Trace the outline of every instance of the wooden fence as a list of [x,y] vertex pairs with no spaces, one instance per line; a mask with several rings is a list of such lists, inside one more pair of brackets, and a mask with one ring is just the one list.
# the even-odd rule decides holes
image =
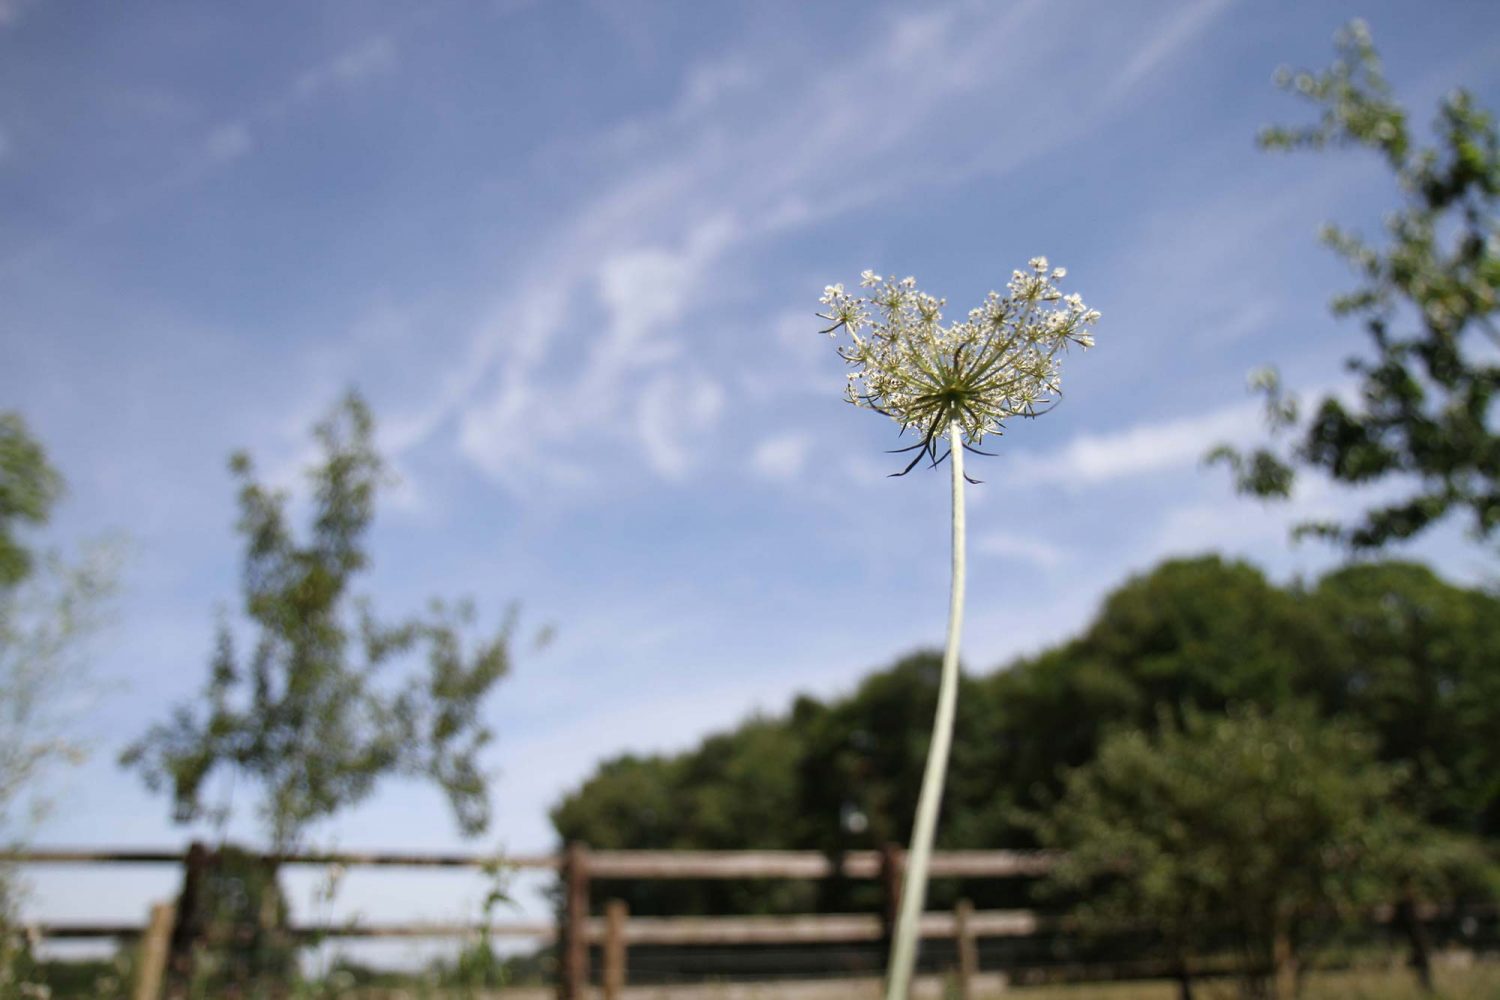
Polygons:
[[[479,924],[338,924],[293,926],[291,935],[307,940],[330,938],[432,938],[477,934],[527,938],[556,945],[558,1000],[582,1000],[590,990],[590,946],[601,950],[599,985],[606,1000],[617,1000],[627,982],[630,946],[852,943],[888,941],[898,909],[906,856],[899,847],[845,853],[836,859],[820,853],[793,851],[595,851],[573,843],[561,854],[509,856],[375,852],[314,852],[263,858],[270,865],[490,869],[555,871],[561,882],[561,903],[556,921]],[[882,901],[879,913],[738,917],[632,917],[621,899],[605,900],[602,916],[593,916],[591,883],[595,880],[835,879],[879,881]],[[952,912],[925,913],[919,931],[924,938],[945,938],[956,942],[959,991],[967,997],[967,985],[976,972],[978,938],[1028,936],[1037,932],[1041,919],[1030,910],[977,911],[962,901]],[[145,927],[102,923],[42,923],[31,929],[42,937],[60,939],[145,937],[137,1000],[156,1000],[168,954],[191,946],[173,926],[173,914],[157,906]],[[37,850],[0,854],[0,861],[31,865],[181,865],[186,892],[213,861],[213,851],[196,843],[186,851]],[[1046,852],[956,851],[933,854],[932,878],[1013,878],[1044,874],[1055,860]]]

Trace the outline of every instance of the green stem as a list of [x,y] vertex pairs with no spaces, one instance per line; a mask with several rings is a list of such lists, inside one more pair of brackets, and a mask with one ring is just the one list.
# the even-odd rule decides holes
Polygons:
[[931,855],[953,735],[959,677],[958,661],[965,586],[965,527],[963,451],[960,425],[951,421],[948,430],[952,484],[952,574],[948,626],[935,721],[921,789],[901,895],[901,903],[889,961],[886,1000],[907,1000],[915,964],[920,920],[924,908]]

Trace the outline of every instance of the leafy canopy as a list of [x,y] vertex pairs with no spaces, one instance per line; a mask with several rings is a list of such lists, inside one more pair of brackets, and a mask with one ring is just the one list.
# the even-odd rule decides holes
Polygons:
[[1271,430],[1291,436],[1289,449],[1260,448],[1244,454],[1223,446],[1210,456],[1231,465],[1240,492],[1271,498],[1289,496],[1298,469],[1315,470],[1340,483],[1362,486],[1384,481],[1400,487],[1400,498],[1375,503],[1350,522],[1317,521],[1299,525],[1298,533],[1322,536],[1357,550],[1373,549],[1417,534],[1448,516],[1465,515],[1474,534],[1489,539],[1500,525],[1500,437],[1493,409],[1500,378],[1497,288],[1500,284],[1500,231],[1495,210],[1500,197],[1500,155],[1494,118],[1465,90],[1456,90],[1440,103],[1433,146],[1421,146],[1385,79],[1367,29],[1357,20],[1337,36],[1338,60],[1324,73],[1279,73],[1279,84],[1322,107],[1314,126],[1268,128],[1259,139],[1264,148],[1282,150],[1356,146],[1378,154],[1395,176],[1402,203],[1386,218],[1387,240],[1375,245],[1335,225],[1325,227],[1322,238],[1360,276],[1360,286],[1332,301],[1335,315],[1361,317],[1369,337],[1368,350],[1345,362],[1356,382],[1353,401],[1326,394],[1304,422],[1298,400],[1282,391],[1274,369],[1258,373],[1251,382],[1266,395]]
[[[1458,835],[1500,836],[1500,742],[1493,739],[1493,705],[1500,702],[1500,599],[1483,591],[1454,586],[1418,564],[1385,561],[1342,568],[1310,583],[1279,587],[1247,563],[1204,557],[1170,561],[1118,585],[1080,635],[1002,669],[962,677],[950,784],[940,828],[940,845],[951,848],[1035,847],[1035,829],[1016,820],[1061,795],[1066,770],[1093,762],[1108,735],[1125,729],[1149,733],[1194,711],[1214,717],[1249,706],[1265,712],[1299,699],[1325,718],[1346,717],[1370,734],[1377,760],[1404,770],[1398,803],[1406,811]],[[609,760],[558,804],[551,816],[560,836],[612,848],[793,848],[833,852],[875,848],[908,836],[937,689],[938,656],[918,653],[871,675],[849,694],[831,699],[799,698],[786,714],[756,719],[680,755]],[[610,886],[639,913],[721,912],[731,900],[706,885]],[[981,906],[1028,905],[1000,883],[936,884],[937,905],[966,894]],[[849,912],[876,905],[867,883],[822,886],[815,905],[828,912]],[[743,911],[772,910],[808,901],[748,885],[734,890]]]
[[0,588],[13,588],[31,574],[34,564],[34,555],[16,535],[16,529],[25,526],[39,526],[45,523],[63,488],[62,477],[49,462],[42,446],[33,436],[19,413],[0,413]]
[[[492,735],[479,715],[484,696],[509,670],[513,613],[495,635],[467,644],[462,634],[475,618],[472,605],[433,601],[426,613],[395,621],[379,620],[368,602],[351,594],[356,578],[370,564],[365,541],[386,472],[373,443],[373,419],[363,399],[351,392],[314,431],[323,458],[311,471],[312,517],[305,541],[290,526],[287,495],[257,483],[251,458],[240,452],[229,463],[240,484],[238,529],[244,540],[244,611],[253,641],[242,651],[238,633],[222,622],[208,682],[199,704],[184,704],[124,753],[122,762],[140,770],[150,788],[170,788],[179,823],[205,815],[208,779],[220,769],[252,780],[262,793],[260,810],[275,849],[294,846],[309,826],[367,798],[380,778],[395,775],[430,779],[444,790],[466,835],[483,831],[489,816],[486,782],[477,757]],[[417,651],[426,654],[426,671],[388,677],[387,665]]]
[[1392,804],[1407,769],[1378,761],[1376,741],[1348,722],[1319,720],[1311,710],[1284,707],[1276,710],[1236,709],[1220,716],[1188,711],[1181,724],[1166,718],[1155,735],[1128,729],[1108,736],[1094,761],[1068,773],[1061,798],[1033,818],[1044,845],[1065,852],[1050,879],[1056,888],[1084,895],[1074,914],[1084,926],[1112,932],[1124,926],[1149,927],[1182,969],[1228,941],[1240,942],[1252,978],[1269,969],[1285,969],[1311,930],[1333,920],[1357,919],[1373,906],[1392,900],[1417,879],[1430,883],[1482,877],[1486,862],[1473,844],[1430,827]]
[[[25,839],[38,815],[50,804],[41,780],[52,765],[80,760],[84,750],[71,727],[71,708],[86,679],[83,642],[102,623],[102,612],[115,580],[113,553],[103,545],[84,546],[75,562],[54,551],[38,549],[29,533],[45,526],[63,493],[64,481],[19,413],[0,412],[0,838],[8,847]],[[0,865],[0,996],[42,988],[32,980],[32,956],[24,935],[13,933],[22,892],[10,865]]]
[[[44,448],[17,413],[0,413],[0,837],[20,835],[17,806],[27,801],[35,809],[46,804],[38,789],[40,775],[54,762],[79,760],[84,750],[69,729],[66,704],[82,687],[84,640],[102,624],[104,605],[113,589],[115,573],[114,551],[102,544],[85,545],[73,562],[57,551],[37,548],[27,530],[45,527],[64,490],[63,478],[50,462]],[[5,907],[0,898],[0,919]]]

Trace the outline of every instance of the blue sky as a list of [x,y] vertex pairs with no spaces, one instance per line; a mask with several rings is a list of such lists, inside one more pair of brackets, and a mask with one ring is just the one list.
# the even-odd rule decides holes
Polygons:
[[[367,393],[401,482],[381,508],[366,589],[388,613],[414,609],[431,594],[474,596],[494,624],[510,600],[559,635],[544,653],[525,652],[491,701],[496,842],[521,851],[550,847],[546,808],[606,754],[674,748],[804,691],[831,695],[907,650],[940,642],[947,588],[945,476],[890,480],[894,425],[841,403],[843,369],[813,316],[822,287],[869,269],[907,275],[964,311],[1037,253],[1069,268],[1067,285],[1103,312],[1096,351],[1069,359],[1062,407],[1007,434],[970,491],[971,571],[966,663],[986,670],[1076,630],[1108,589],[1167,555],[1218,550],[1249,557],[1282,580],[1330,564],[1327,550],[1285,542],[1293,515],[1351,509],[1351,497],[1312,482],[1289,509],[1242,501],[1198,459],[1216,441],[1257,439],[1259,412],[1243,386],[1250,367],[1276,360],[1293,386],[1334,387],[1359,330],[1329,320],[1324,303],[1349,277],[1315,238],[1330,217],[1372,230],[1395,196],[1377,164],[1358,155],[1274,156],[1253,150],[1257,127],[1309,113],[1270,84],[1277,65],[1326,66],[1333,29],[1355,14],[1369,19],[1397,90],[1425,123],[1437,97],[1459,82],[1500,104],[1500,8],[1488,3],[1172,3],[690,4],[607,2],[82,3],[0,0],[0,405],[24,413],[68,477],[71,494],[48,537],[59,544],[121,530],[130,540],[115,622],[93,649],[101,696],[84,721],[93,761],[58,780],[57,808],[37,836],[50,843],[159,845],[183,841],[163,802],[112,765],[119,748],[203,681],[217,608],[234,605],[239,555],[226,454],[245,446],[277,482],[296,488],[311,425],[350,384]],[[434,849],[461,843],[438,795],[395,783],[317,836],[325,845]],[[39,874],[35,913],[133,919],[171,880],[163,872],[114,877],[101,903],[99,872]],[[466,897],[408,879],[368,876],[342,903],[375,917],[452,916]],[[1440,532],[1414,551],[1462,581],[1490,571],[1456,531]]]

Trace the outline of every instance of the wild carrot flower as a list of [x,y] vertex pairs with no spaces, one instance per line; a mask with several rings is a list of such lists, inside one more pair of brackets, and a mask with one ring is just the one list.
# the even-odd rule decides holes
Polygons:
[[[963,451],[976,451],[987,435],[1001,435],[1007,418],[1036,416],[1053,406],[1060,395],[1060,356],[1070,344],[1086,349],[1094,344],[1090,329],[1100,317],[1075,294],[1064,295],[1056,285],[1067,273],[1037,256],[1024,271],[1014,271],[1004,296],[993,292],[961,322],[942,324],[944,301],[917,290],[914,279],[884,278],[867,269],[860,282],[868,294],[850,294],[840,285],[827,286],[821,302],[827,311],[817,314],[830,324],[822,333],[848,335],[838,352],[850,366],[845,393],[848,402],[880,412],[921,435],[919,442],[899,451],[916,451],[916,457],[896,476],[906,475],[926,456],[936,465],[952,457],[952,570],[949,621],[934,727],[914,822],[906,876],[887,972],[886,1000],[908,1000],[931,854],[953,732],[958,683],[958,660],[965,586],[965,511],[963,493]],[[939,456],[940,441],[948,448]]]
[[1060,356],[1069,345],[1093,346],[1090,329],[1100,316],[1075,294],[1064,295],[1057,285],[1066,275],[1064,267],[1050,268],[1046,257],[1032,258],[1026,271],[1013,271],[1005,296],[993,292],[961,322],[942,324],[945,301],[917,290],[914,278],[882,277],[866,269],[859,283],[869,294],[850,294],[841,284],[827,286],[821,301],[827,311],[817,314],[832,325],[821,331],[837,338],[841,331],[849,338],[837,350],[849,366],[845,396],[849,402],[887,415],[922,436],[910,449],[918,454],[900,475],[910,471],[925,456],[939,463],[937,450],[950,425],[957,424],[963,445],[974,451],[987,435],[1000,435],[1008,417],[1035,417],[1053,406],[1060,393]]

